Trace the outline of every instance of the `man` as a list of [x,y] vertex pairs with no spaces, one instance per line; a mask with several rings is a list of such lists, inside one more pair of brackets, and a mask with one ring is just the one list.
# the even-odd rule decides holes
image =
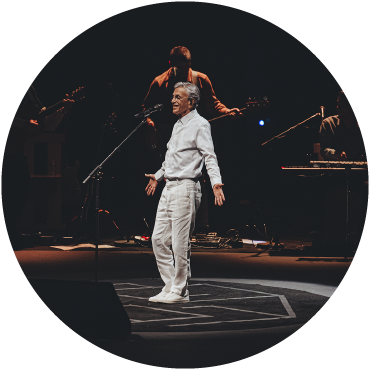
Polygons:
[[[347,248],[346,239],[351,244],[357,247],[363,229],[366,213],[368,193],[367,176],[367,171],[352,171],[347,175],[350,176],[349,191],[347,195],[347,189],[346,176],[337,176],[333,173],[327,176],[325,192],[325,216],[323,221],[324,231],[324,247],[335,249],[342,246]],[[364,144],[359,126],[353,111],[343,91],[341,91],[337,100],[337,110],[338,114],[327,118],[323,120],[320,129],[320,152],[325,161],[366,161],[366,156]],[[347,219],[346,210],[347,199],[349,204],[348,225],[346,222]]]
[[320,129],[320,153],[325,160],[332,161],[338,160],[345,161],[357,160],[360,161],[365,161],[365,149],[360,129],[353,111],[343,91],[341,91],[337,100],[337,110],[338,114],[327,118],[322,123]]
[[14,249],[20,247],[22,242],[20,227],[21,218],[26,202],[31,190],[31,176],[29,171],[27,158],[24,154],[24,147],[28,138],[38,135],[46,131],[52,131],[52,129],[58,126],[65,114],[69,112],[75,101],[67,98],[63,100],[63,107],[45,117],[40,118],[39,113],[46,109],[40,101],[33,86],[30,86],[23,99],[16,113],[9,132],[4,154],[2,176],[2,195],[4,214],[10,240]]
[[[196,108],[200,99],[200,93],[198,88],[189,82],[180,82],[175,85],[172,100],[173,113],[179,118],[173,129],[171,138],[167,145],[166,156],[161,168],[155,174],[145,175],[150,178],[146,189],[147,195],[153,195],[160,180],[166,179],[166,185],[162,193],[159,203],[152,238],[153,249],[161,277],[165,285],[159,294],[148,299],[152,302],[171,303],[182,303],[189,302],[188,281],[190,277],[190,237],[194,229],[196,212],[199,207],[201,199],[201,188],[199,180],[204,162],[208,172],[215,197],[215,204],[221,206],[225,200],[222,188],[222,182],[216,156],[214,151],[209,122],[199,115]],[[172,244],[172,252],[170,248]]]

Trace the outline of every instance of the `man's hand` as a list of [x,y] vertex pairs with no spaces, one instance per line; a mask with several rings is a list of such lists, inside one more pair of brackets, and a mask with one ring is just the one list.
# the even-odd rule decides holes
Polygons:
[[32,119],[28,121],[24,128],[25,132],[32,135],[33,134],[37,134],[42,132],[42,130],[41,126],[40,126],[38,121]]
[[71,109],[75,101],[71,99],[69,99],[68,94],[66,94],[67,98],[62,100],[64,104],[63,107],[61,109],[63,114],[64,114],[68,113]]
[[243,116],[243,114],[240,110],[239,108],[231,108],[233,109],[228,109],[228,111],[226,112],[232,119],[236,119],[242,116]]
[[347,158],[347,156],[345,152],[343,150],[342,152],[337,154],[337,159],[340,160],[346,160]]
[[158,182],[155,178],[155,175],[153,174],[145,174],[145,176],[150,178],[149,181],[148,185],[146,186],[145,191],[146,191],[148,196],[150,195],[154,195],[156,188],[158,184]]
[[223,185],[224,187],[224,184],[215,184],[213,188],[213,190],[215,197],[215,205],[219,205],[219,206],[223,205],[224,200],[225,202],[225,197],[222,188]]

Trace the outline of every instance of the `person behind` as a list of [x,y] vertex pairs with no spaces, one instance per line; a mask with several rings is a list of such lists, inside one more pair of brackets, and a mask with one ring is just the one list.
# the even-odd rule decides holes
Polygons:
[[171,102],[174,113],[178,119],[173,129],[171,138],[167,145],[165,160],[159,170],[154,174],[145,174],[149,178],[149,182],[145,189],[148,196],[154,194],[159,182],[165,178],[166,182],[158,205],[156,219],[152,237],[152,244],[159,272],[165,285],[160,293],[148,299],[152,302],[173,303],[180,303],[189,302],[188,281],[191,277],[190,268],[190,237],[195,227],[195,216],[201,201],[201,187],[199,181],[204,163],[209,174],[215,198],[215,204],[221,206],[225,200],[220,172],[213,144],[209,122],[199,115],[196,108],[200,99],[200,92],[198,87],[189,82],[179,82],[175,85]]
[[365,161],[365,148],[359,126],[353,111],[343,91],[341,91],[337,100],[337,110],[338,114],[327,118],[323,120],[320,129],[320,153],[325,160],[332,161],[338,160],[345,161],[357,160],[358,161]]
[[172,113],[172,107],[170,103],[174,85],[179,82],[191,82],[199,88],[202,99],[197,109],[202,116],[208,115],[213,116],[228,114],[233,118],[243,115],[238,108],[229,109],[217,99],[211,82],[207,75],[191,69],[191,55],[189,50],[183,46],[177,46],[172,49],[170,53],[170,68],[166,71],[154,79],[151,85],[142,105],[143,109],[149,108],[157,104],[164,104],[164,108],[162,112],[157,115],[158,119],[155,124],[151,118],[147,117],[148,129],[148,140],[150,148],[156,150],[159,156],[164,156],[166,149],[166,145],[170,136],[173,125],[176,121]]
[[[349,193],[347,194],[346,176],[341,173],[329,173],[326,179],[324,191],[325,193],[325,204],[323,224],[324,236],[323,247],[335,250],[342,248],[357,248],[358,243],[363,229],[367,206],[368,192],[367,171],[350,171]],[[364,144],[358,123],[348,100],[342,90],[337,100],[337,110],[338,114],[327,118],[323,120],[320,129],[320,152],[325,161],[355,161],[366,162],[366,156]],[[346,223],[347,217],[346,213],[347,195],[349,204],[348,224]]]
[[22,242],[20,227],[21,217],[25,207],[26,202],[31,191],[31,177],[28,165],[28,160],[24,153],[24,148],[25,144],[30,137],[36,136],[44,132],[51,132],[62,120],[65,114],[69,112],[75,101],[67,97],[63,101],[63,106],[54,112],[44,117],[38,114],[46,110],[37,95],[35,88],[31,85],[24,97],[16,113],[9,132],[4,154],[2,174],[2,196],[4,215],[9,236],[14,249],[22,247]]

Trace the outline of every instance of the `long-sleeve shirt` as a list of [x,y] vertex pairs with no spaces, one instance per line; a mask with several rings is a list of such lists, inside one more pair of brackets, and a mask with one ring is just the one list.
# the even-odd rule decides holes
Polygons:
[[361,133],[358,124],[349,130],[341,124],[339,115],[335,115],[327,118],[322,123],[320,129],[320,137],[321,155],[326,160],[337,160],[337,153],[345,152],[348,160],[365,160],[365,149]]
[[199,115],[196,109],[195,109],[177,121],[173,129],[171,138],[167,145],[167,150],[165,160],[162,165],[161,169],[156,172],[155,177],[158,182],[164,178],[171,179],[194,179],[201,176],[203,165],[205,164],[211,183],[212,189],[216,183],[222,184],[220,172],[213,144],[210,125],[208,121]]

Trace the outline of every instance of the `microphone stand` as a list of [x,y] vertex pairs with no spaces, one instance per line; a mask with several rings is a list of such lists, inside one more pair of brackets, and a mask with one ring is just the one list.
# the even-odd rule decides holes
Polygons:
[[306,122],[319,115],[321,116],[321,113],[317,113],[312,116],[294,126],[291,127],[287,130],[273,137],[265,142],[261,144],[262,146],[270,142],[275,139],[280,139],[285,134],[289,132],[289,131],[294,129]]
[[[285,131],[275,136],[261,144],[261,146],[263,146],[269,143],[274,143],[274,140],[283,138],[288,132],[295,129],[304,123],[312,119],[317,116],[322,116],[323,118],[323,113],[317,113],[303,121],[291,127]],[[280,232],[278,229],[278,225],[274,225],[273,227],[273,231],[272,240],[273,240],[275,245],[274,248],[276,250],[279,248],[280,244]],[[275,207],[279,207],[276,205],[275,203]],[[277,223],[276,219],[274,223]]]
[[95,205],[96,219],[95,242],[95,282],[99,281],[98,280],[98,254],[99,232],[99,183],[101,179],[103,166],[121,147],[146,121],[146,118],[153,112],[149,112],[142,115],[143,119],[140,123],[120,144],[99,164],[94,168],[82,183],[85,184],[88,180],[92,179],[95,184]]

